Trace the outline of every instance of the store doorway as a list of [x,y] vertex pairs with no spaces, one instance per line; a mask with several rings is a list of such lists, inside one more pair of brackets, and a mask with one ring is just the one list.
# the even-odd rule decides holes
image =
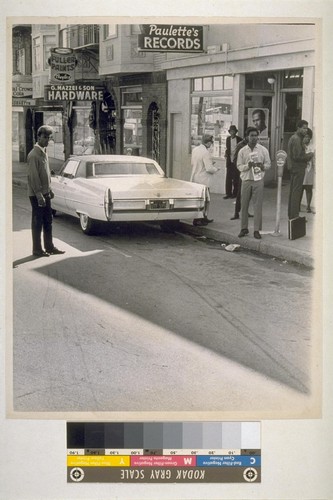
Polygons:
[[183,126],[182,121],[182,113],[172,113],[171,116],[171,148],[170,146],[171,155],[170,176],[174,178],[181,179],[186,178],[181,176],[183,175],[182,168],[182,139],[183,135],[182,130]]
[[289,139],[295,132],[297,128],[297,122],[301,119],[302,115],[302,92],[283,92],[283,131],[281,144],[283,150],[287,151]]

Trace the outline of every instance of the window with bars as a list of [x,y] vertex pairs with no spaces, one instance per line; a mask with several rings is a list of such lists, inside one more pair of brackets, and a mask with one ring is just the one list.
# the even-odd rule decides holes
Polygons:
[[37,71],[41,69],[41,37],[39,36],[40,37],[35,37],[33,40],[33,67],[34,71]]

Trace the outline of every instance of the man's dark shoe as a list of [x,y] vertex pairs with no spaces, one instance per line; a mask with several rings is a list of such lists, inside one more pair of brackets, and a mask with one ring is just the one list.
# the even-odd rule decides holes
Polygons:
[[261,239],[261,235],[260,235],[259,231],[254,231],[254,238],[257,239]]
[[254,216],[253,214],[248,213],[248,217],[251,218],[255,217]]
[[193,221],[193,225],[196,226],[205,226],[209,223],[204,219],[194,219]]
[[232,216],[230,220],[235,220],[239,219],[239,214],[235,214],[233,217]]
[[238,237],[240,237],[240,238],[245,236],[249,233],[248,229],[242,229],[239,234]]
[[233,197],[231,196],[227,195],[222,198],[224,199],[229,199]]
[[51,251],[47,252],[51,255],[53,255],[64,254],[65,252],[66,251],[62,251],[58,249],[55,246]]
[[48,252],[42,251],[36,251],[32,253],[34,254],[33,255],[37,257],[49,257],[50,254]]
[[213,219],[209,219],[206,217],[205,216],[203,220],[206,224],[211,223],[215,220]]

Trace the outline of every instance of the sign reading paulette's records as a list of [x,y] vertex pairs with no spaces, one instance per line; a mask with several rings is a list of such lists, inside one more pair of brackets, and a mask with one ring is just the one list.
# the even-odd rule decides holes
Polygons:
[[86,482],[123,483],[135,482],[148,483],[246,483],[261,482],[261,465],[260,422],[129,422],[125,423],[113,422],[70,423],[67,426],[67,481],[74,483]]

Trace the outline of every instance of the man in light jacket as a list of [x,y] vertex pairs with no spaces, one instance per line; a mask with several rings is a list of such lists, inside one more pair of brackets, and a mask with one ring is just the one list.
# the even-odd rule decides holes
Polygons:
[[[192,171],[190,181],[205,185],[209,188],[209,183],[211,176],[219,170],[219,168],[214,166],[211,155],[209,150],[213,143],[213,136],[211,135],[204,134],[202,138],[202,144],[194,148],[192,152],[191,161]],[[206,225],[214,220],[208,219],[207,212],[202,219],[195,219],[193,222],[194,225]]]

